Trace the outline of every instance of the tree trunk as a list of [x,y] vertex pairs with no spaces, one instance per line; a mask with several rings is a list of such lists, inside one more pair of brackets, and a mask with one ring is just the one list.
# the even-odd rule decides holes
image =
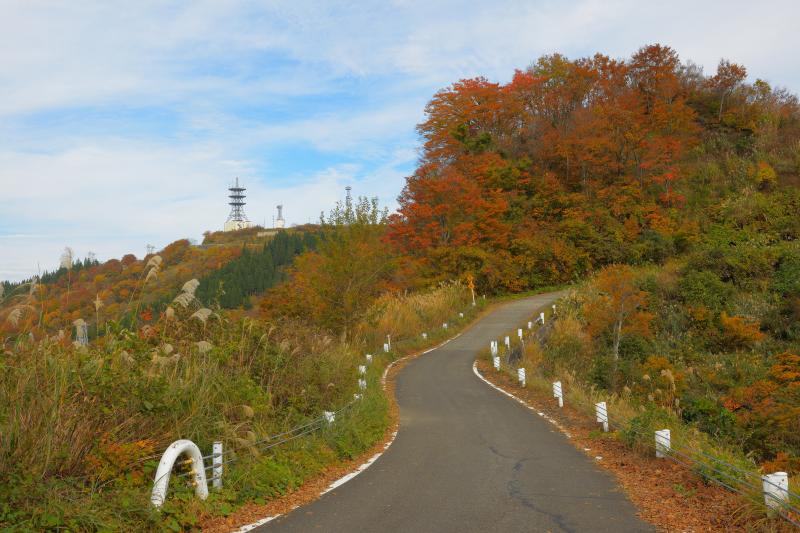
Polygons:
[[615,365],[619,358],[619,349],[621,338],[622,321],[620,318],[615,325],[614,338],[613,349],[613,353]]

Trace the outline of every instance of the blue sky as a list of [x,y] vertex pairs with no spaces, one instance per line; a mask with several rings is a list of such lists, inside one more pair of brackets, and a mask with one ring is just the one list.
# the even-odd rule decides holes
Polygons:
[[633,0],[450,2],[404,0],[367,2],[200,1],[186,2],[64,2],[0,0],[0,279],[19,279],[56,266],[63,246],[71,246],[80,257],[92,250],[102,260],[132,252],[141,257],[148,243],[161,247],[180,237],[201,238],[202,232],[221,228],[227,215],[226,186],[237,175],[250,190],[246,211],[252,221],[271,223],[275,204],[283,203],[289,224],[314,220],[343,196],[345,185],[351,185],[355,194],[379,197],[390,209],[415,164],[419,144],[414,128],[423,118],[424,105],[436,91],[461,78],[482,75],[497,81],[508,81],[515,68],[524,68],[541,55],[559,51],[573,58],[598,52],[625,58],[645,43],[664,42],[711,73],[721,57],[747,65],[751,79],[759,77],[797,92],[800,88],[800,63],[795,59],[800,39],[794,27],[800,15],[797,2],[646,2]]

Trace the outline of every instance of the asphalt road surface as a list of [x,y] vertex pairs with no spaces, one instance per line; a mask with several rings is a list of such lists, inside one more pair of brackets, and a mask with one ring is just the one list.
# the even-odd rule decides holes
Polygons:
[[490,313],[454,341],[409,363],[398,375],[396,391],[400,410],[400,430],[393,444],[372,466],[352,480],[318,499],[257,529],[263,532],[513,532],[530,531],[553,532],[635,532],[655,530],[637,518],[635,509],[611,477],[580,452],[548,422],[478,379],[471,370],[476,353],[502,334],[528,320],[538,308],[548,305],[557,295],[545,294],[508,303]]

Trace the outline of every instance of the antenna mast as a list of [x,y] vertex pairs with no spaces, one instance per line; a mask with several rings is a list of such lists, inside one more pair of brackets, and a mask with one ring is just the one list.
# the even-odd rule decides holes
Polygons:
[[244,212],[244,208],[246,195],[245,193],[246,189],[240,185],[237,177],[233,186],[229,187],[229,204],[231,207],[231,212],[225,224],[225,231],[230,231],[242,229],[250,227],[250,224]]

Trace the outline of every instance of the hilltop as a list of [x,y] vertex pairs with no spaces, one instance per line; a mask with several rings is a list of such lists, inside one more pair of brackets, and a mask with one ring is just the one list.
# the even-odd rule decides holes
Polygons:
[[61,268],[36,279],[16,284],[6,283],[0,301],[0,334],[11,335],[16,331],[24,331],[39,335],[65,330],[71,331],[75,320],[83,320],[89,324],[91,339],[96,336],[98,328],[149,324],[165,309],[184,284],[193,278],[199,280],[198,295],[210,304],[216,304],[224,308],[250,307],[250,297],[261,293],[282,279],[282,268],[291,263],[293,257],[307,248],[313,247],[315,231],[313,227],[275,231],[257,227],[238,231],[207,233],[201,245],[196,245],[185,239],[177,240],[161,250],[140,258],[130,254],[101,263],[94,260],[75,260],[70,256],[63,257]]

